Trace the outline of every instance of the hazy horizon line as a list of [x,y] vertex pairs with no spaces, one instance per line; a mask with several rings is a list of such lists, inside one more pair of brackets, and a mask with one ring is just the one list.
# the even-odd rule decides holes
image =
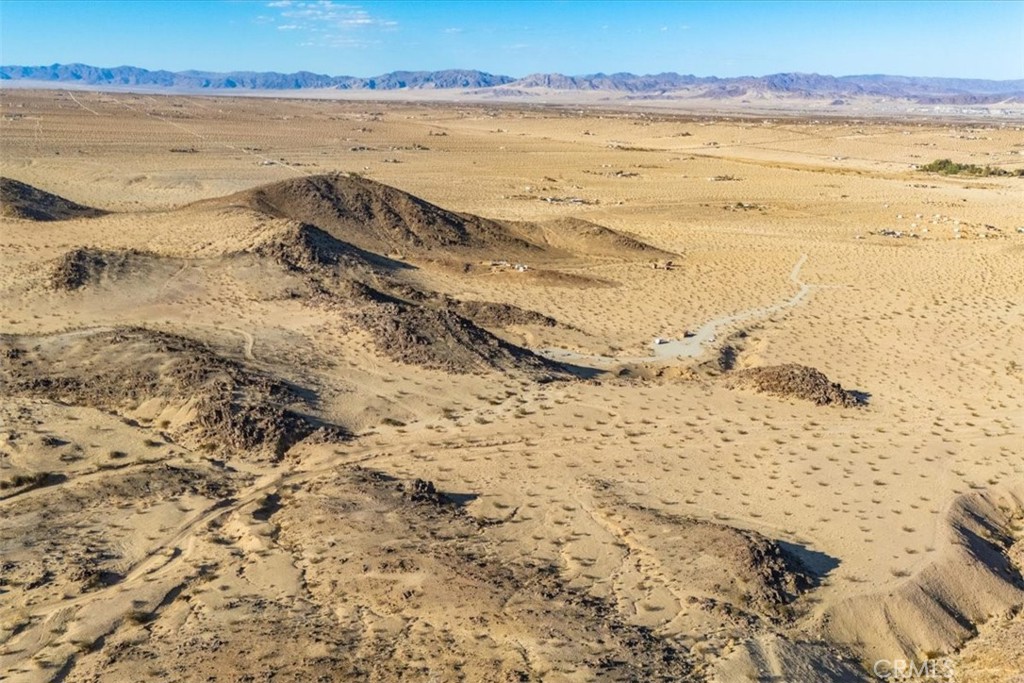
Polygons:
[[873,77],[936,79],[964,81],[1011,82],[1024,82],[1024,78],[1005,79],[935,75],[888,73],[881,72],[867,73],[834,74],[815,71],[777,71],[758,75],[753,73],[736,76],[701,75],[673,70],[642,73],[627,71],[595,71],[579,73],[568,73],[560,71],[534,71],[521,75],[515,75],[469,67],[452,67],[440,69],[420,69],[400,68],[369,75],[334,74],[306,69],[291,71],[244,69],[221,70],[197,68],[178,69],[156,68],[126,63],[113,66],[101,66],[84,62],[73,61],[38,64],[0,64],[0,68],[40,68],[81,66],[105,70],[125,68],[139,69],[151,72],[223,74],[276,74],[287,75],[304,73],[331,78],[351,78],[366,79],[397,73],[438,73],[454,71],[472,72],[521,80],[531,76],[544,75],[555,75],[573,78],[624,76],[647,77],[674,75],[706,79],[733,80],[784,75],[819,76],[839,79]]

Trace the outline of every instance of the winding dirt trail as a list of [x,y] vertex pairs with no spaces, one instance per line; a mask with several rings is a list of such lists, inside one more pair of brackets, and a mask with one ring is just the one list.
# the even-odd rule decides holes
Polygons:
[[68,96],[77,104],[82,108],[96,116],[101,116],[101,114],[95,110],[89,107],[76,98],[73,93],[69,91],[65,91]]
[[813,286],[799,279],[800,270],[807,260],[807,254],[802,254],[792,268],[789,278],[799,289],[789,298],[772,305],[748,309],[737,313],[719,316],[706,322],[691,335],[682,339],[651,344],[652,353],[647,356],[609,356],[585,354],[561,349],[547,348],[536,349],[535,352],[552,360],[586,364],[598,367],[604,367],[624,363],[640,363],[669,361],[684,358],[696,358],[703,354],[724,330],[737,324],[765,318],[802,303],[810,293]]

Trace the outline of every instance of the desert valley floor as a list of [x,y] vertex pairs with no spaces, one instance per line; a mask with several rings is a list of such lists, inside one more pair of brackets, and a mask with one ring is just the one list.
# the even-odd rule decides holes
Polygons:
[[930,174],[914,168],[940,158],[1013,171],[1024,168],[1022,124],[721,116],[468,104],[288,100],[0,90],[0,176],[0,678],[12,681],[880,681],[898,659],[914,663],[932,679],[1001,683],[1024,673],[1024,442],[1024,178]]

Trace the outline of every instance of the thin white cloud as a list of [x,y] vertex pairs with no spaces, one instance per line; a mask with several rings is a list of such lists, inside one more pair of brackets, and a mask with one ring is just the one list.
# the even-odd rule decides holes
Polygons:
[[465,30],[462,28],[454,27],[451,27],[443,29],[443,33],[448,34],[458,34],[463,32]]
[[338,3],[333,0],[276,0],[265,5],[277,11],[282,22],[278,29],[308,34],[306,39],[301,42],[301,46],[364,47],[378,43],[372,36],[379,32],[395,30],[399,24],[395,21],[374,15],[359,5]]

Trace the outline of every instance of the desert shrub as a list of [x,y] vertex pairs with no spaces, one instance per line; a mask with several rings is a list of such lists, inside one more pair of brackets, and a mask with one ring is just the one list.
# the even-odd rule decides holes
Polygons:
[[1011,172],[1004,169],[987,166],[980,166],[972,164],[961,164],[948,159],[939,159],[920,167],[920,171],[950,175],[972,175],[981,177],[1000,176],[1024,176],[1024,169],[1019,169]]

